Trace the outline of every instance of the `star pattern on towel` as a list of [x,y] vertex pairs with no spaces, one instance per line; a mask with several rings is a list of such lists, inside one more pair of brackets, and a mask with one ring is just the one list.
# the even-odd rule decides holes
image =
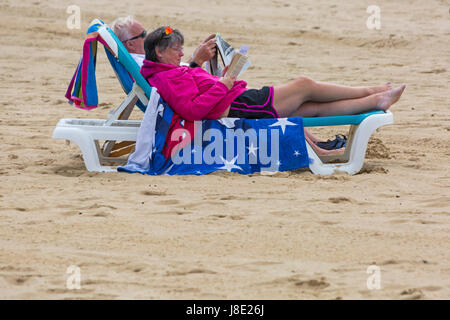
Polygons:
[[164,110],[164,106],[161,104],[159,104],[157,108],[157,112],[160,117],[163,117]]
[[257,157],[256,152],[259,148],[254,146],[253,143],[254,142],[251,142],[249,147],[247,147],[249,156],[251,154],[253,154],[256,158],[256,155]]
[[286,126],[294,126],[298,125],[294,123],[289,121],[287,118],[278,118],[276,122],[269,126],[271,127],[276,126],[280,126],[283,134],[285,133]]
[[[188,163],[175,164],[173,163],[167,168],[164,158],[155,156],[155,154],[162,153],[162,150],[156,150],[156,145],[151,146],[152,153],[151,158],[153,171],[163,174],[167,173],[172,174],[186,173],[201,175],[218,170],[243,173],[269,170],[274,172],[279,171],[290,170],[304,164],[307,153],[303,148],[304,146],[297,137],[302,134],[301,125],[296,119],[286,118],[242,120],[238,118],[226,118],[220,119],[215,123],[210,122],[214,120],[203,120],[197,124],[203,130],[194,130],[194,136],[190,138],[190,132],[185,130],[188,121],[172,117],[171,108],[165,104],[157,104],[156,111],[157,119],[156,130],[161,124],[161,134],[166,135],[170,133],[167,128],[167,124],[176,119],[178,126],[184,127],[180,135],[180,140],[189,143],[188,151],[190,159],[200,160],[199,164],[193,161],[193,165],[184,166]],[[223,142],[223,148],[215,149],[215,155],[218,161],[214,163],[206,163],[203,158],[203,150],[212,142],[204,139],[203,132],[206,128],[218,130],[222,135],[218,142]],[[228,154],[228,144],[233,138],[227,139],[227,133],[242,129],[245,134],[249,130],[259,130],[264,129],[263,135],[254,140],[245,136],[245,141],[238,140],[231,154]],[[194,137],[200,139],[197,143]],[[241,150],[247,153],[240,154]],[[265,159],[271,162],[260,161]],[[255,125],[256,120],[260,123]],[[161,135],[160,139],[165,138]],[[224,150],[227,150],[226,156]]]
[[218,120],[220,123],[230,129],[232,129],[236,127],[235,122],[239,119],[237,118],[223,118]]
[[221,156],[222,157],[220,157],[224,164],[224,166],[219,168],[220,169],[224,169],[231,173],[232,169],[238,169],[242,171],[242,168],[239,166],[235,165],[236,159],[237,161],[238,156],[234,157],[231,161],[228,161]]

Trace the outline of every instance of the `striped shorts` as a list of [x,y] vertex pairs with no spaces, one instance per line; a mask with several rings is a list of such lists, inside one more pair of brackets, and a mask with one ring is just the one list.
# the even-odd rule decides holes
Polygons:
[[249,89],[244,92],[240,95],[231,103],[229,112],[227,117],[234,118],[245,118],[249,119],[270,118],[278,118],[278,114],[273,106],[273,102],[274,88],[272,87],[265,86],[260,89]]

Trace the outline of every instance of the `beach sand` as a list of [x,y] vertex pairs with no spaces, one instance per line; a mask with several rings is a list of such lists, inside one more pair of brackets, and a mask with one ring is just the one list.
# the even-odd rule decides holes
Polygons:
[[[2,149],[0,160],[0,299],[450,299],[450,125],[449,54],[450,18],[448,1],[376,1],[381,10],[381,30],[367,29],[367,8],[372,2],[258,0],[240,1],[129,1],[111,4],[105,0],[75,2],[81,8],[81,29],[68,29],[66,22],[70,15],[66,10],[74,1],[1,1],[0,6],[1,81],[0,94],[0,140]],[[250,87],[281,84],[303,75],[322,81],[354,86],[382,84],[390,80],[395,87],[405,82],[408,86],[400,101],[392,107],[396,123],[374,132],[362,172],[353,176],[339,174],[323,177],[314,175],[308,170],[279,173],[271,176],[218,173],[201,176],[144,176],[139,174],[86,172],[78,146],[50,138],[59,118],[102,118],[125,97],[101,49],[98,56],[97,75],[100,106],[89,112],[67,105],[64,94],[80,56],[85,32],[92,18],[100,18],[109,23],[117,17],[132,14],[150,30],[164,24],[169,24],[185,33],[185,60],[209,33],[218,32],[234,46],[249,45],[252,65],[243,75]],[[70,266],[77,266],[81,276],[81,289],[69,289],[72,277]],[[380,288],[367,287],[372,276],[369,266],[379,267]],[[314,130],[325,140],[345,129],[336,127]],[[138,120],[143,115],[136,111],[132,116]]]

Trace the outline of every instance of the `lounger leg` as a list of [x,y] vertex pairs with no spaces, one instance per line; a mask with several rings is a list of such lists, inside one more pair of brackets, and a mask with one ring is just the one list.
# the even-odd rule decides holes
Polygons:
[[56,128],[53,135],[53,138],[60,138],[72,141],[80,148],[87,171],[106,172],[117,171],[110,166],[101,166],[97,149],[96,145],[94,140],[90,134],[82,130],[75,128]]
[[334,173],[334,167],[328,165],[323,163],[319,156],[318,156],[314,150],[306,140],[306,144],[308,155],[310,162],[309,167],[312,172],[317,175],[329,175]]
[[74,141],[79,147],[82,152],[84,162],[86,167],[88,171],[102,171],[102,167],[100,163],[96,146],[94,140],[86,135],[82,136],[78,141]]
[[350,137],[346,149],[350,149],[349,161],[345,163],[323,163],[319,157],[314,151],[311,146],[307,143],[308,154],[311,159],[310,169],[314,174],[327,175],[332,174],[336,171],[345,172],[352,175],[358,173],[361,169],[363,165],[369,139],[373,132],[378,128],[384,125],[391,124],[393,123],[393,117],[391,113],[387,114],[381,115],[374,115],[367,118],[357,126],[352,126],[350,133]]

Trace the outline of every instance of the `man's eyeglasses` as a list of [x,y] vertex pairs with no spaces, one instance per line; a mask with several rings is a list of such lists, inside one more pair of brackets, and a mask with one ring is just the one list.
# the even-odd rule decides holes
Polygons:
[[136,36],[129,39],[123,41],[125,44],[125,42],[134,40],[143,37],[141,38],[145,38],[145,37],[147,33],[147,32],[145,29],[142,33]]

